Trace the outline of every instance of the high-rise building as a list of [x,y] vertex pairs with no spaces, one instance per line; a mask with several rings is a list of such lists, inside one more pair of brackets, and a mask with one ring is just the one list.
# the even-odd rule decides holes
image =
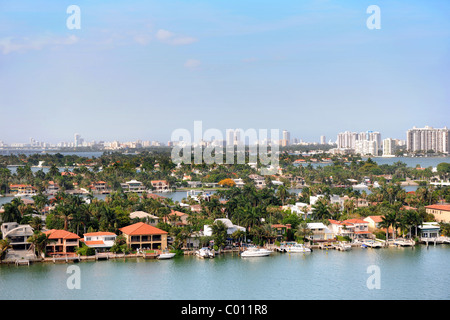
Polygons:
[[74,146],[77,147],[81,145],[81,135],[77,133],[75,133],[74,136]]
[[355,145],[357,140],[359,138],[357,133],[355,132],[346,131],[338,134],[337,139],[337,148],[342,149],[355,149]]
[[281,143],[282,146],[286,146],[290,144],[290,132],[286,130],[283,130],[282,142]]
[[320,135],[320,144],[326,144],[326,138],[323,134],[321,137]]
[[377,149],[381,149],[382,147],[382,143],[381,136],[380,132],[371,131],[367,131],[366,134],[366,139],[370,141],[376,141],[377,145]]
[[[338,134],[337,141],[337,148],[344,149],[352,149],[356,150],[356,145],[358,141],[374,141],[376,145],[375,148],[377,150],[381,148],[381,134],[378,132],[371,131],[356,133],[358,132],[354,132],[346,131]],[[358,145],[359,150],[362,150],[363,143]],[[373,144],[365,144],[371,146]],[[374,155],[378,153],[372,153]]]
[[383,156],[391,156],[395,155],[395,140],[391,138],[387,138],[383,140]]
[[438,129],[428,126],[424,128],[418,128],[414,127],[408,130],[406,140],[407,147],[407,151],[411,152],[415,152],[419,151],[424,152],[430,151],[430,150],[434,152],[449,153],[450,149],[450,139],[449,141],[450,130],[446,127]]
[[370,155],[374,156],[378,155],[377,141],[363,140],[357,140],[355,144],[355,152],[356,154],[365,155]]

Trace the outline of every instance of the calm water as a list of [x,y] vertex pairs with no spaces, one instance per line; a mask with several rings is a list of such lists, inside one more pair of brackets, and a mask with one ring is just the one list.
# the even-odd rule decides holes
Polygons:
[[[139,259],[115,260],[69,264],[35,264],[28,266],[0,266],[0,299],[16,300],[23,299],[88,299],[127,300],[142,299],[165,300],[243,300],[258,299],[262,300],[341,299],[440,299],[445,300],[450,298],[450,246],[446,245],[431,247],[371,249],[355,248],[348,252],[315,250],[307,254],[290,254],[274,253],[271,257],[251,258],[241,258],[236,254],[226,254],[211,260],[202,260],[192,256],[179,257],[169,260],[147,260]],[[73,265],[80,267],[81,289],[69,289],[66,283],[71,274],[67,273],[67,267]],[[368,289],[366,282],[373,273],[367,271],[370,266],[379,266],[380,289]]]

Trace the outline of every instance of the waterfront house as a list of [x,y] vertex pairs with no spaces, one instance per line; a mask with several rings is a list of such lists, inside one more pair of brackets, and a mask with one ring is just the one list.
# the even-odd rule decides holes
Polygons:
[[[239,230],[245,232],[246,230],[246,228],[236,225],[234,225],[231,221],[231,220],[224,218],[220,218],[222,219],[217,219],[213,222],[215,223],[218,221],[220,221],[226,226],[227,230],[227,234],[230,235]],[[204,225],[204,229],[203,234],[206,236],[212,236],[212,229],[210,225]]]
[[159,222],[159,220],[160,218],[156,216],[143,211],[135,211],[131,213],[130,214],[130,218],[131,220],[136,219],[145,220],[146,223],[152,226],[156,226]]
[[170,191],[170,187],[169,183],[165,180],[152,180],[151,183],[152,187],[155,192],[165,192]]
[[418,226],[419,231],[419,235],[421,239],[431,239],[429,240],[436,238],[440,236],[440,227],[438,223],[434,222],[424,222],[422,225]]
[[27,184],[10,184],[9,189],[11,194],[32,194],[36,193],[37,189],[31,185]]
[[49,181],[48,184],[48,185],[45,190],[46,193],[50,195],[56,194],[60,189],[60,187],[57,183],[53,181]]
[[338,221],[329,219],[330,223],[330,228],[332,232],[336,235],[345,237],[345,236],[350,238],[354,240],[359,240],[366,239],[370,238],[372,234],[369,230],[369,222],[361,219],[349,219],[342,221]]
[[322,223],[321,222],[319,223],[307,223],[307,227],[312,231],[312,235],[308,236],[307,239],[313,242],[335,241],[335,236],[333,232],[326,226]]
[[274,224],[270,226],[272,227],[271,228],[276,234],[276,240],[281,241],[286,237],[287,233],[288,230],[291,229],[291,225],[289,224],[285,225],[281,224]]
[[431,205],[425,206],[426,213],[434,215],[436,221],[440,222],[449,223],[450,223],[450,204],[433,204],[435,205]]
[[115,233],[109,232],[94,232],[90,233],[83,234],[84,238],[82,241],[85,243],[86,246],[96,249],[98,251],[107,251],[113,246],[117,236]]
[[21,225],[16,222],[8,222],[1,225],[1,232],[4,239],[9,241],[11,246],[13,250],[28,250],[32,244],[27,241],[33,234],[33,229],[29,224]]
[[89,187],[90,190],[95,193],[108,193],[110,190],[110,188],[105,181],[94,181]]
[[46,247],[46,251],[47,255],[75,255],[76,248],[80,246],[79,242],[81,237],[71,232],[64,230],[60,230],[52,229],[44,232],[48,237],[50,241]]
[[187,183],[190,189],[191,188],[198,188],[202,187],[202,182],[200,181],[187,181]]
[[167,247],[167,239],[168,233],[164,231],[143,222],[139,222],[119,229],[124,236],[125,237],[128,248],[135,249],[155,249],[165,250]]
[[141,193],[145,191],[145,187],[142,182],[138,181],[133,179],[124,183],[121,183],[121,186],[124,192],[130,192]]

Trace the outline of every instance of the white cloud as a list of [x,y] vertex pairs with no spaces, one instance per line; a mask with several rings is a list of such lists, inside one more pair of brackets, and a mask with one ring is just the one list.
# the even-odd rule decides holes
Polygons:
[[198,68],[201,64],[201,61],[199,60],[193,59],[189,59],[185,62],[184,66],[189,69],[193,70]]
[[146,45],[150,42],[152,37],[150,35],[142,34],[138,34],[140,35],[135,35],[133,38],[136,42],[142,45]]
[[29,38],[17,38],[9,37],[0,39],[0,51],[5,55],[14,52],[25,52],[31,50],[40,50],[47,46],[64,45],[71,45],[76,43],[80,40],[74,35],[69,35],[71,36],[61,38],[57,38],[46,36],[41,36],[33,39]]
[[193,43],[197,41],[197,39],[192,37],[180,36],[170,31],[162,29],[159,29],[156,33],[156,38],[160,41],[167,44],[174,45],[187,45]]

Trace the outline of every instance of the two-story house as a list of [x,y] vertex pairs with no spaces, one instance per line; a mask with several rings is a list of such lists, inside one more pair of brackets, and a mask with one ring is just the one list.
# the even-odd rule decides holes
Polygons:
[[96,249],[98,251],[107,251],[113,246],[117,236],[115,233],[109,232],[93,232],[91,233],[87,233],[83,235],[84,239],[83,240],[86,246]]
[[47,255],[60,255],[58,254],[67,255],[75,255],[76,248],[80,246],[80,238],[77,234],[63,230],[59,230],[53,229],[43,232],[47,235],[49,240],[51,240],[46,247],[46,251]]
[[4,239],[9,241],[12,249],[15,250],[28,250],[32,244],[27,241],[33,234],[33,228],[29,225],[21,225],[16,222],[8,222],[1,225],[1,232]]
[[131,192],[140,193],[145,192],[145,188],[146,189],[142,182],[138,181],[133,179],[124,183],[121,183],[121,186],[124,192]]
[[165,250],[167,247],[167,238],[168,234],[167,232],[142,222],[139,222],[119,229],[124,236],[125,237],[128,248],[135,249],[156,249]]

